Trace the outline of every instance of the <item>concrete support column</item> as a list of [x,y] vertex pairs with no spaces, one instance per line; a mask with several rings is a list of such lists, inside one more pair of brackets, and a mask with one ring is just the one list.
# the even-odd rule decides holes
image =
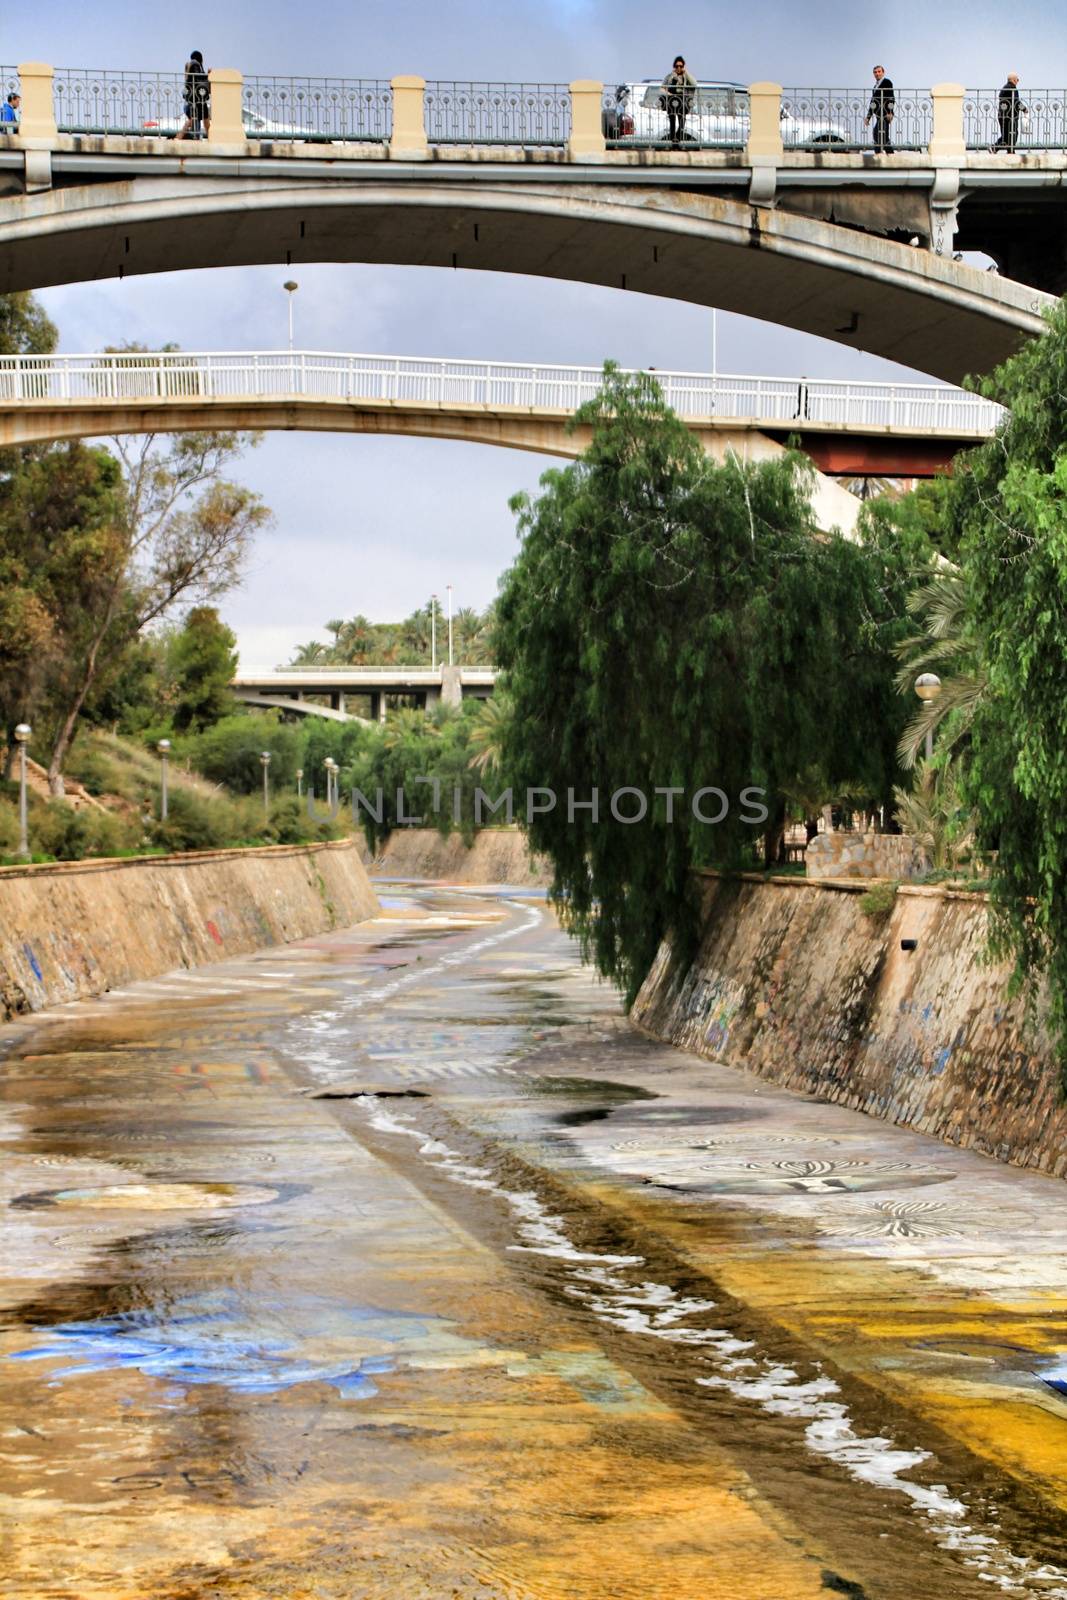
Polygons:
[[432,687],[427,689],[425,696],[425,706],[426,710],[431,710],[439,704],[441,699],[441,690],[437,687]]
[[441,669],[441,699],[446,706],[459,707],[462,701],[462,672],[460,667],[445,665]]
[[377,719],[380,724],[386,723],[386,694],[384,690],[378,696],[377,715]]
[[210,142],[228,145],[245,145],[247,141],[242,112],[243,96],[243,73],[232,69],[213,69],[209,72],[211,113],[210,120]]
[[425,79],[418,76],[398,76],[391,79],[392,99],[392,128],[389,146],[389,156],[394,159],[415,160],[428,158],[429,150],[425,124]]
[[571,107],[571,131],[567,149],[568,159],[578,161],[594,161],[603,160],[606,150],[602,121],[603,83],[593,80],[576,80],[569,84]]
[[744,159],[751,169],[749,200],[752,204],[771,205],[775,195],[777,170],[784,152],[780,122],[782,86],[773,82],[759,82],[749,86],[750,124]]

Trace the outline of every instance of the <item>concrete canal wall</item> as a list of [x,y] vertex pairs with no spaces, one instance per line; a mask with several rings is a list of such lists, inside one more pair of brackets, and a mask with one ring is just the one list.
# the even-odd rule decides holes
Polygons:
[[[777,1084],[847,1105],[1013,1163],[1067,1174],[1067,1111],[1048,1039],[1038,1026],[1027,1026],[1023,1004],[1005,999],[1007,969],[983,963],[987,911],[982,897],[920,886],[901,886],[888,919],[873,921],[859,907],[864,886],[791,880],[729,880],[706,876],[706,930],[696,959],[686,970],[663,948],[636,1001],[632,1018],[649,1033],[717,1060],[751,1069]],[[914,950],[902,950],[901,940],[915,940]]]
[[513,884],[526,887],[547,886],[551,880],[551,869],[542,858],[531,859],[524,834],[517,828],[482,829],[471,846],[466,846],[458,832],[443,838],[435,829],[407,828],[395,830],[375,858],[363,845],[361,858],[377,872],[392,876],[441,880],[457,883]]
[[0,1014],[4,1018],[96,993],[180,967],[194,967],[361,921],[375,914],[379,906],[353,840],[325,844],[198,852],[164,857],[81,862],[0,869]]

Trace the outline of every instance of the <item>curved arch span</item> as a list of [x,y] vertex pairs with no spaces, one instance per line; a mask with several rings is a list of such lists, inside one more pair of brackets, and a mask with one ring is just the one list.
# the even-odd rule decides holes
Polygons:
[[442,166],[405,181],[365,178],[337,182],[276,180],[196,173],[59,189],[3,201],[0,217],[0,292],[194,268],[322,261],[469,268],[586,282],[743,313],[865,350],[952,382],[993,366],[1043,325],[1042,313],[1054,297],[919,249],[807,217],[691,192],[541,182],[518,185],[458,179]]

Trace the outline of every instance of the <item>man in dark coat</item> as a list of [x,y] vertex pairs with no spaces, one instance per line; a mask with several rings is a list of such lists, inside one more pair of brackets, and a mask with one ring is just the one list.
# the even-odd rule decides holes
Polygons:
[[1016,149],[1021,119],[1027,108],[1021,105],[1018,86],[1019,78],[1017,73],[1011,72],[999,93],[997,111],[999,130],[999,139],[993,147],[994,151],[1004,150],[1009,153],[1014,153]]
[[875,83],[865,120],[865,126],[869,126],[873,119],[874,125],[873,144],[879,153],[888,153],[892,151],[891,126],[895,112],[895,93],[891,79],[887,77],[883,66],[879,65],[873,69]]

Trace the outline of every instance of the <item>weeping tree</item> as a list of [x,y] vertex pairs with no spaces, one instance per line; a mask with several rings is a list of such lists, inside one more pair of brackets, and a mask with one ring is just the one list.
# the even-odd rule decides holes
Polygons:
[[[500,587],[495,638],[512,708],[502,731],[501,764],[520,792],[551,790],[557,801],[534,795],[528,825],[531,846],[554,863],[553,893],[590,958],[633,997],[667,931],[683,951],[695,938],[699,911],[694,866],[752,864],[755,828],[775,857],[791,786],[817,772],[827,793],[858,783],[869,796],[891,798],[902,712],[892,684],[893,654],[903,615],[906,571],[877,541],[854,543],[818,533],[811,516],[808,471],[796,456],[759,464],[713,464],[646,374],[627,379],[609,364],[601,391],[574,419],[592,433],[582,459],[542,477],[539,497],[514,499],[522,550]],[[623,789],[618,810],[641,821],[621,822],[609,810],[610,796]],[[716,795],[692,805],[696,791],[714,787],[727,797],[728,809]],[[758,812],[748,789],[764,789],[765,817]],[[581,806],[598,789],[599,814]]]
[[991,880],[992,942],[994,954],[1014,960],[1014,986],[1036,994],[1039,979],[1047,976],[1052,1026],[1067,1062],[1067,497],[1067,308],[1062,304],[1049,313],[1047,335],[1029,343],[981,386],[1009,410],[995,437],[959,461],[948,508],[949,525],[961,551],[961,569],[968,596],[968,626],[978,644],[975,668],[983,688],[971,707],[965,788],[978,813],[979,844],[997,852]]

